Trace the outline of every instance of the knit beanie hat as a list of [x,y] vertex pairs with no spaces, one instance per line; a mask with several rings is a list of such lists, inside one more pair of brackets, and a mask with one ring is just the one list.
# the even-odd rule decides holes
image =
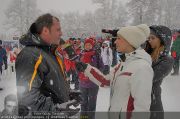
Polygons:
[[89,43],[93,46],[92,47],[96,44],[95,43],[94,39],[90,38],[86,38],[84,44]]
[[103,42],[103,44],[107,44],[108,47],[110,47],[110,42],[107,40]]
[[125,40],[129,42],[129,44],[131,44],[135,49],[136,47],[136,49],[140,47],[140,45],[144,43],[146,41],[150,34],[150,30],[148,26],[145,24],[141,24],[136,26],[131,26],[123,27],[117,32],[117,36],[119,37],[123,37]]

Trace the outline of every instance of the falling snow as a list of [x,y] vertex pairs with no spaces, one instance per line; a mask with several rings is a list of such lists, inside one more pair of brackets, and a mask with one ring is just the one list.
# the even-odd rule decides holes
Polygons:
[[[168,75],[164,80],[162,84],[162,98],[164,109],[165,111],[172,112],[179,112],[180,110],[180,105],[179,101],[180,97],[180,93],[177,92],[180,90],[180,76],[172,76]],[[1,91],[0,92],[0,111],[2,111],[4,107],[4,97],[9,94],[16,94],[16,84],[15,75],[14,71],[13,73],[9,71],[4,71],[2,77],[1,75],[0,87],[4,89]],[[96,111],[99,112],[106,112],[108,111],[109,101],[110,89],[108,88],[100,88],[98,93],[97,106]],[[73,87],[72,85],[71,87]]]

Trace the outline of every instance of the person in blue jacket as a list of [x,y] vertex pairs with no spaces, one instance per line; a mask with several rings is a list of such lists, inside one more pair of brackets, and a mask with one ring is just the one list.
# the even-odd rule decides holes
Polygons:
[[[0,81],[1,79],[2,73],[3,67],[2,69],[3,65],[5,65],[5,71],[7,68],[7,55],[6,51],[2,46],[2,40],[0,40]],[[3,89],[1,88],[0,88],[1,91]]]

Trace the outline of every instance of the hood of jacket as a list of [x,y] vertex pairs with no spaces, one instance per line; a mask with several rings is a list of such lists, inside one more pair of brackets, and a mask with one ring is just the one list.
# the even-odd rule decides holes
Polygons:
[[28,33],[22,36],[21,37],[19,40],[22,45],[27,46],[51,46],[49,45],[42,40],[39,35],[31,33],[32,32],[28,32]]

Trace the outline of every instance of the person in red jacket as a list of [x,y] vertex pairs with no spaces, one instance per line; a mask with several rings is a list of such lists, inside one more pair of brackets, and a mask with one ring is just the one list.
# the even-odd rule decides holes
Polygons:
[[[98,86],[89,79],[89,77],[85,76],[83,72],[79,72],[80,86],[80,90],[82,94],[81,114],[81,116],[87,116],[88,118],[89,119],[94,119],[95,117],[96,104],[97,96],[99,88]],[[102,60],[97,60],[99,56],[98,57],[97,53],[94,48],[95,43],[94,39],[90,38],[86,38],[84,44],[84,51],[83,51],[81,56],[80,59],[81,62],[90,64],[90,65],[94,66],[99,69],[101,68],[99,64],[102,63]]]

